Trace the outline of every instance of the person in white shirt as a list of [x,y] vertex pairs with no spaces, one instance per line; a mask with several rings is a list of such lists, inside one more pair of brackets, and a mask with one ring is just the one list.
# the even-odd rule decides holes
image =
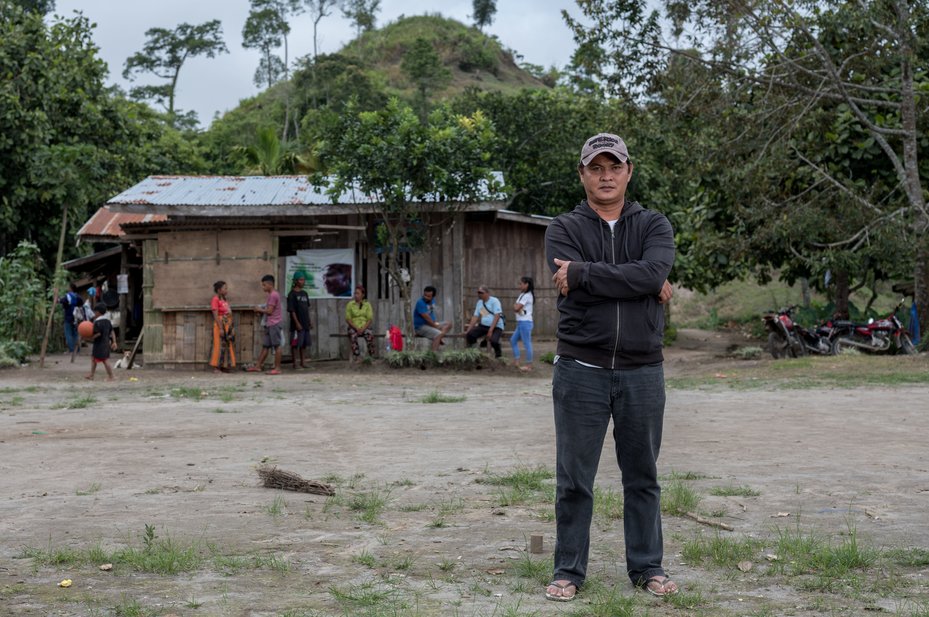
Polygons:
[[[519,283],[520,294],[513,306],[516,316],[516,328],[510,339],[511,346],[514,354],[514,363],[520,370],[527,371],[532,370],[533,351],[531,337],[533,326],[534,284],[532,277],[522,276]],[[518,341],[522,341],[526,353],[525,364],[521,364],[520,351],[518,345]]]

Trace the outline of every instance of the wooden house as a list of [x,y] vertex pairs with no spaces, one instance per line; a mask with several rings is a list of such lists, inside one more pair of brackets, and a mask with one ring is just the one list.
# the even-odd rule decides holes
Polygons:
[[[266,301],[259,282],[264,274],[274,274],[281,297],[286,297],[295,267],[309,271],[311,292],[312,358],[325,359],[346,358],[345,336],[330,336],[345,332],[344,311],[354,284],[364,285],[375,312],[374,328],[383,333],[391,323],[400,324],[403,307],[396,287],[390,284],[378,244],[379,218],[371,201],[346,195],[335,204],[303,176],[253,177],[153,176],[108,201],[106,210],[121,215],[154,215],[158,218],[122,222],[120,241],[141,249],[142,347],[146,364],[173,368],[197,368],[207,365],[212,333],[209,306],[215,280],[227,281],[237,334],[236,350],[239,363],[249,363],[260,350],[258,323],[254,307]],[[414,303],[423,287],[433,284],[438,290],[439,319],[453,321],[455,331],[462,331],[475,307],[477,285],[487,285],[509,310],[518,294],[517,280],[525,274],[536,279],[535,335],[552,335],[556,324],[555,295],[544,259],[544,232],[551,219],[506,211],[503,199],[489,199],[480,203],[460,204],[450,213],[447,204],[425,204],[419,225],[425,237],[424,249],[402,255],[413,279]],[[347,263],[351,273],[350,284],[332,287],[328,272]],[[514,326],[512,311],[508,310],[507,330]]]

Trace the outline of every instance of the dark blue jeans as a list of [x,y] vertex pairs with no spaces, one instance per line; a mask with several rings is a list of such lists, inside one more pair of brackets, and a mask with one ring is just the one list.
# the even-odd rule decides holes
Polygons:
[[624,501],[624,532],[628,575],[634,584],[641,585],[649,577],[665,574],[662,568],[663,546],[660,512],[660,489],[657,478],[657,460],[661,443],[665,397],[663,367],[659,364],[624,370],[611,370],[584,366],[569,358],[561,357],[554,367],[553,394],[557,465],[556,520],[557,536],[554,559],[554,580],[569,580],[580,588],[586,577],[590,540],[590,528],[593,511],[593,487],[607,428],[612,418],[616,455],[622,478]]
[[77,324],[73,322],[66,322],[64,324],[64,332],[66,344],[69,351],[73,353],[76,349],[79,350],[79,345],[80,345],[77,328]]

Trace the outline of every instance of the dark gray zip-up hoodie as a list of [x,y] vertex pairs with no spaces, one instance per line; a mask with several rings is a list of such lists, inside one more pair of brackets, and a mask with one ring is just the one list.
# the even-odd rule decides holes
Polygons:
[[553,263],[555,258],[571,261],[568,271],[569,294],[559,297],[558,354],[605,368],[629,368],[662,362],[664,314],[658,295],[671,270],[675,254],[672,228],[666,217],[635,202],[626,201],[613,231],[584,200],[573,211],[558,216],[546,231],[546,259],[553,273],[559,268]]

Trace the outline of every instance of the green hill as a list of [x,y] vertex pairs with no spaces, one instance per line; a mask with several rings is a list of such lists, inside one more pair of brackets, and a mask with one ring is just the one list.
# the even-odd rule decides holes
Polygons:
[[213,173],[240,173],[243,168],[234,147],[254,142],[259,129],[269,127],[281,129],[288,117],[288,140],[299,144],[303,119],[313,110],[328,107],[337,109],[351,97],[355,97],[363,109],[378,109],[391,97],[396,96],[412,104],[416,93],[415,86],[402,71],[401,66],[405,54],[417,39],[429,41],[451,76],[443,88],[431,93],[431,101],[435,103],[452,98],[470,88],[511,93],[524,89],[548,89],[547,85],[517,65],[511,51],[503,48],[497,39],[452,19],[433,14],[400,18],[380,28],[363,34],[334,54],[321,55],[315,63],[308,57],[287,82],[281,82],[251,98],[242,100],[237,107],[216,119],[201,138],[207,159],[213,162]]
[[413,17],[402,17],[380,29],[365,33],[344,47],[340,53],[367,65],[371,73],[384,81],[389,93],[407,97],[413,96],[413,87],[400,69],[404,54],[419,37],[431,42],[452,76],[450,85],[439,95],[443,98],[457,94],[469,87],[510,92],[525,88],[547,88],[541,81],[517,65],[511,52],[502,48],[499,41],[457,21],[433,14]]

